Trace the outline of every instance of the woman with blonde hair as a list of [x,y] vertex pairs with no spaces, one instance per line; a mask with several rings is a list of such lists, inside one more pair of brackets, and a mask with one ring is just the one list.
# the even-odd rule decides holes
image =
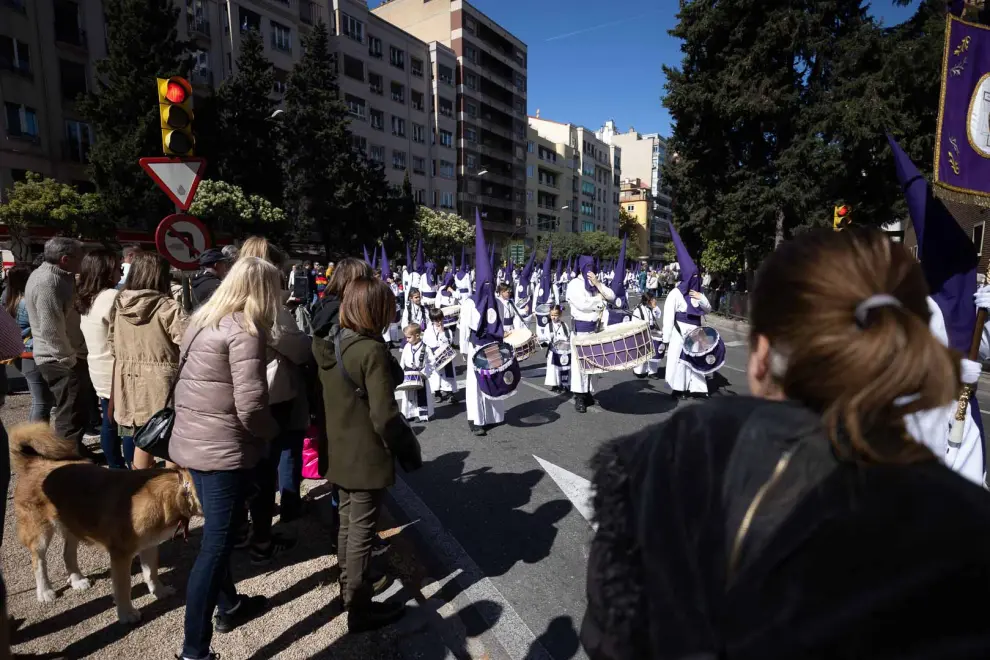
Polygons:
[[277,322],[281,284],[277,267],[255,256],[239,258],[212,297],[194,314],[181,344],[186,360],[175,389],[175,421],[169,448],[172,459],[189,469],[205,516],[201,549],[189,576],[185,618],[185,640],[181,657],[192,660],[214,657],[209,648],[213,630],[209,619],[216,607],[215,625],[218,632],[227,632],[267,609],[264,596],[247,597],[238,595],[230,572],[230,557],[239,525],[243,519],[246,499],[258,462],[269,453],[269,443],[279,431],[271,412],[266,372],[268,345],[278,340],[280,330]]
[[138,469],[151,468],[154,463],[153,457],[139,448],[133,448],[132,437],[157,412],[165,406],[179,365],[179,345],[189,320],[180,304],[171,297],[169,267],[164,258],[154,252],[139,252],[134,257],[122,289],[111,307],[106,340],[112,360],[112,372],[109,411],[118,426],[119,436],[123,446],[123,461]]
[[928,329],[927,285],[919,265],[905,249],[875,229],[809,232],[783,244],[764,262],[750,296],[749,384],[753,397],[731,397],[681,409],[666,422],[604,446],[593,461],[597,531],[591,546],[587,575],[588,606],[580,638],[590,660],[646,660],[658,658],[732,658],[738,660],[837,658],[990,658],[985,595],[990,587],[990,496],[949,469],[906,431],[905,416],[951,402],[959,387],[959,361]]

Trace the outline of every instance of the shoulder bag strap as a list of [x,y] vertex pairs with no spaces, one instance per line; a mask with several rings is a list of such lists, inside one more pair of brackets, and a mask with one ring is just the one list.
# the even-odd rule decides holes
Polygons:
[[[353,389],[356,395],[362,399],[366,398],[366,391],[355,383],[344,365],[343,358],[343,351],[341,347],[341,332],[339,329],[333,339],[335,355],[336,360],[342,376],[346,384]],[[361,339],[359,338],[354,341],[348,348],[350,348],[355,343]]]
[[174,393],[181,374],[195,340],[204,329],[203,327],[197,329],[180,360],[175,376],[171,385],[165,405],[166,409],[172,405],[174,397]]

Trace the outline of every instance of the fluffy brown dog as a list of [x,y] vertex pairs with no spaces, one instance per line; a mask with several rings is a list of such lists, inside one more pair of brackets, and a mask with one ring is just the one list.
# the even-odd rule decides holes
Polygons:
[[144,579],[151,593],[161,599],[175,592],[158,580],[158,544],[169,538],[195,515],[201,515],[201,510],[189,472],[182,469],[112,470],[100,467],[80,458],[73,444],[60,438],[44,422],[17,425],[10,432],[11,465],[17,476],[14,498],[18,536],[21,542],[31,553],[39,602],[52,602],[56,597],[48,578],[46,555],[54,530],[58,529],[65,539],[63,558],[72,589],[86,590],[91,582],[81,574],[77,562],[77,549],[79,541],[101,545],[110,553],[112,582],[119,621],[132,624],[141,618],[130,601],[130,569],[135,554],[140,557]]

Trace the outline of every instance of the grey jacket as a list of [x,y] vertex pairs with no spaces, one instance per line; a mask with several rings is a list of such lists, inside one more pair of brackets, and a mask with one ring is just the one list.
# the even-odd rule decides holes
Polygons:
[[250,336],[240,325],[240,313],[223,318],[218,328],[188,329],[183,340],[180,354],[190,351],[178,379],[174,403],[176,415],[169,451],[172,460],[184,467],[199,470],[234,470],[254,467],[263,454],[268,451],[268,442],[278,434],[278,428],[269,407],[266,367],[266,336]]

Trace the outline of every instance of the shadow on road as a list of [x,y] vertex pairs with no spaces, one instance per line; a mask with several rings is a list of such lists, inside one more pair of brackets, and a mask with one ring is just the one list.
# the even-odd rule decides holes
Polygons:
[[676,408],[676,403],[671,397],[663,381],[647,378],[643,379],[636,378],[629,380],[625,380],[595,393],[595,397],[604,411],[633,416],[642,415],[652,415],[666,413]]

